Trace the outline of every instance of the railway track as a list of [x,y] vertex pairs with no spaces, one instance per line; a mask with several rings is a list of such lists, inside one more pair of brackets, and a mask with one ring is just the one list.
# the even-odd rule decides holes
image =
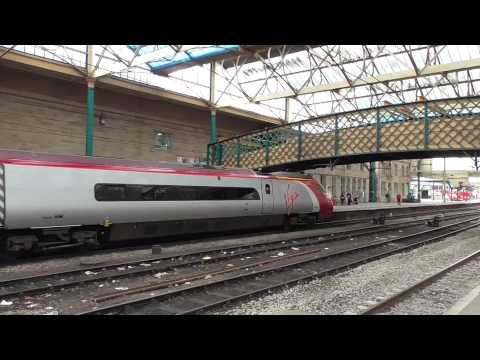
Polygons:
[[[450,205],[433,210],[428,206],[411,209],[407,214],[398,214],[394,215],[393,212],[406,209],[401,207],[395,208],[389,208],[374,210],[364,210],[372,214],[365,217],[351,218],[321,222],[314,225],[308,225],[310,229],[320,229],[365,223],[371,223],[372,217],[384,214],[388,220],[394,220],[438,214],[445,214],[468,210],[480,209],[480,204],[460,204]],[[137,245],[123,244],[107,244],[105,248],[90,250],[83,248],[69,248],[65,252],[41,253],[29,255],[25,255],[19,258],[0,258],[1,265],[13,265],[25,262],[40,262],[48,260],[71,258],[72,259],[83,256],[108,254],[113,250],[117,252],[127,252],[135,250],[149,249],[154,244],[165,243],[163,238],[161,242],[150,239],[145,245],[145,241]],[[189,239],[195,243],[199,242],[232,237],[231,235],[216,235],[215,237],[203,236],[196,238]],[[268,231],[255,232],[256,235],[266,235],[276,233],[270,230]],[[248,237],[252,234],[246,231],[242,236]],[[172,244],[176,244],[175,240],[171,239],[166,243]],[[238,238],[237,233],[234,237]],[[298,229],[298,227],[294,231]]]
[[[0,281],[0,298],[4,299],[13,297],[30,296],[44,292],[89,284],[105,280],[129,278],[182,269],[187,272],[170,279],[145,286],[139,286],[123,291],[94,297],[92,312],[88,310],[78,313],[103,313],[110,310],[98,305],[103,303],[133,295],[133,299],[127,300],[125,307],[129,308],[138,303],[146,292],[162,290],[162,294],[152,298],[154,302],[165,297],[177,296],[176,291],[190,286],[194,281],[195,285],[190,291],[194,291],[198,285],[201,292],[202,281],[208,280],[206,286],[210,287],[213,280],[222,282],[226,281],[226,286],[230,287],[230,281],[242,281],[252,276],[243,274],[247,271],[265,278],[266,273],[271,272],[263,282],[271,283],[275,276],[280,278],[285,275],[284,271],[295,272],[303,276],[282,283],[277,281],[261,289],[254,285],[254,291],[242,292],[226,300],[224,296],[211,297],[211,301],[205,309],[261,292],[307,279],[313,276],[306,269],[312,267],[311,262],[322,261],[327,264],[352,255],[357,251],[389,246],[401,240],[410,238],[412,234],[395,239],[380,238],[371,242],[368,237],[390,232],[397,232],[424,224],[429,218],[422,218],[393,224],[369,226],[348,230],[319,234],[317,230],[272,235],[272,239],[267,242],[235,246],[226,246],[166,256],[166,255],[131,261],[93,265],[69,270],[31,276],[12,278]],[[478,211],[462,212],[444,216],[445,221],[467,217],[471,218],[457,224],[465,224],[479,218]],[[344,267],[334,266],[326,272],[315,272],[315,276],[340,271]],[[289,256],[274,256],[280,251],[291,252]],[[192,272],[196,266],[207,267],[204,271]],[[227,268],[221,263],[228,262],[238,263]],[[276,275],[277,271],[282,271],[282,275]],[[355,266],[355,261],[347,266]],[[281,237],[274,241],[274,236]],[[446,225],[448,227],[461,225]],[[326,244],[332,248],[325,248]],[[292,266],[298,268],[293,271]]]
[[373,260],[444,238],[480,225],[480,216],[469,219],[387,240],[379,240],[357,246],[325,252],[317,248],[274,259],[263,259],[249,264],[233,266],[229,269],[218,269],[211,271],[203,271],[156,283],[137,287],[122,292],[108,293],[94,298],[95,306],[91,309],[77,313],[83,314],[189,314],[201,312],[246,297],[344,270]]
[[[163,256],[156,256],[140,259],[78,267],[67,270],[0,280],[0,298],[6,298],[21,295],[31,294],[100,281],[148,274],[193,266],[199,264],[207,264],[237,258],[247,257],[258,254],[288,249],[292,247],[303,247],[318,244],[324,244],[356,237],[378,234],[391,231],[400,230],[416,225],[423,225],[427,219],[417,219],[394,224],[369,226],[350,230],[338,231],[334,233],[321,233],[317,231],[302,231],[294,233],[278,234],[272,236],[270,241],[257,243],[249,245],[222,246],[198,251],[185,252],[175,255]],[[453,214],[444,218],[446,220],[453,218],[465,217],[475,215],[479,212],[470,212],[461,214]]]
[[452,271],[476,259],[480,256],[480,250],[477,250],[469,255],[449,265],[429,276],[399,292],[372,306],[359,315],[369,315],[380,314],[410,298],[423,289],[431,285],[442,278],[447,275]]
[[[389,214],[388,219],[400,219],[425,215],[430,215],[453,212],[469,209],[479,208],[480,204],[476,203],[471,204],[462,204],[448,205],[439,209],[433,209],[429,206],[413,208],[404,207],[386,208],[367,210],[362,210],[371,214],[364,217],[357,217],[335,220],[323,222],[322,225],[331,226],[339,226],[347,224],[353,224],[359,222],[367,222],[371,221],[372,217],[379,214]],[[336,214],[344,216],[349,213],[353,212],[357,215],[358,211],[352,210],[353,211],[341,212],[337,212]],[[408,209],[406,214],[401,213]],[[400,211],[400,213],[394,214],[392,213]]]

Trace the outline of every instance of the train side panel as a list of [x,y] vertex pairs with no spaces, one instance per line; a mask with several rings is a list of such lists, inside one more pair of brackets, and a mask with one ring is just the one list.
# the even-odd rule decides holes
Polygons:
[[0,227],[1,229],[4,225],[6,208],[5,207],[5,187],[4,172],[4,168],[3,164],[0,163]]
[[306,214],[319,211],[318,203],[316,202],[308,188],[303,185],[300,181],[292,180],[276,180],[273,182],[274,204],[274,214],[283,214],[287,215],[296,214]]
[[176,174],[170,174],[112,171],[55,167],[29,166],[5,164],[5,181],[7,188],[6,204],[7,214],[4,227],[11,229],[103,224],[107,220],[114,224],[121,223],[231,217],[260,215],[262,210],[262,200],[204,201],[96,201],[94,191],[95,184],[103,183],[110,184],[167,185],[224,186],[255,188],[261,196],[261,184],[258,178],[247,178],[221,177],[219,181],[216,176],[180,176]]

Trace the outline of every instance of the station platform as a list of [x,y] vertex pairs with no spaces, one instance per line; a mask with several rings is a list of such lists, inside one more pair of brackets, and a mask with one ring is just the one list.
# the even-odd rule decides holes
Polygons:
[[384,203],[360,203],[356,205],[338,205],[334,206],[334,212],[347,212],[367,210],[388,209],[396,209],[412,207],[413,208],[427,206],[441,206],[469,204],[476,203],[480,203],[480,198],[475,200],[463,201],[448,201],[444,203],[442,200],[424,200],[420,203],[402,203],[399,206],[396,202]]
[[469,292],[466,296],[461,299],[444,314],[446,315],[480,315],[480,285]]

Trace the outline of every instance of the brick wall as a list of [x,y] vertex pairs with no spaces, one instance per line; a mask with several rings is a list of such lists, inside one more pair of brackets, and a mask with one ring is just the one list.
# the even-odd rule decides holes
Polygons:
[[[96,88],[95,100],[94,155],[135,159],[176,161],[177,157],[204,157],[209,139],[209,111],[104,89]],[[66,154],[84,154],[85,144],[86,112],[86,85],[44,76],[15,69],[0,67],[0,148],[4,148]],[[217,113],[218,137],[228,137],[266,125],[257,122]],[[172,134],[172,149],[168,151],[151,150],[154,143],[154,133],[158,130]],[[104,125],[98,121],[101,115]]]

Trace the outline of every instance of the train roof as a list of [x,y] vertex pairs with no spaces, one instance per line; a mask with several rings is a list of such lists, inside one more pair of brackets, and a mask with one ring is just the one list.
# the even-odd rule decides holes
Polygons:
[[0,149],[0,162],[36,165],[57,165],[55,166],[83,165],[82,167],[103,168],[112,168],[112,170],[122,168],[142,169],[149,170],[155,169],[162,170],[160,169],[178,170],[178,172],[183,172],[182,170],[217,174],[223,173],[232,175],[255,176],[263,177],[254,171],[249,169],[206,166],[198,164],[184,164],[161,161],[154,161],[136,160],[91,156],[56,154],[4,149]]
[[284,177],[302,179],[309,180],[313,179],[313,176],[310,174],[306,174],[298,172],[274,172],[267,174],[270,175],[278,177]]

